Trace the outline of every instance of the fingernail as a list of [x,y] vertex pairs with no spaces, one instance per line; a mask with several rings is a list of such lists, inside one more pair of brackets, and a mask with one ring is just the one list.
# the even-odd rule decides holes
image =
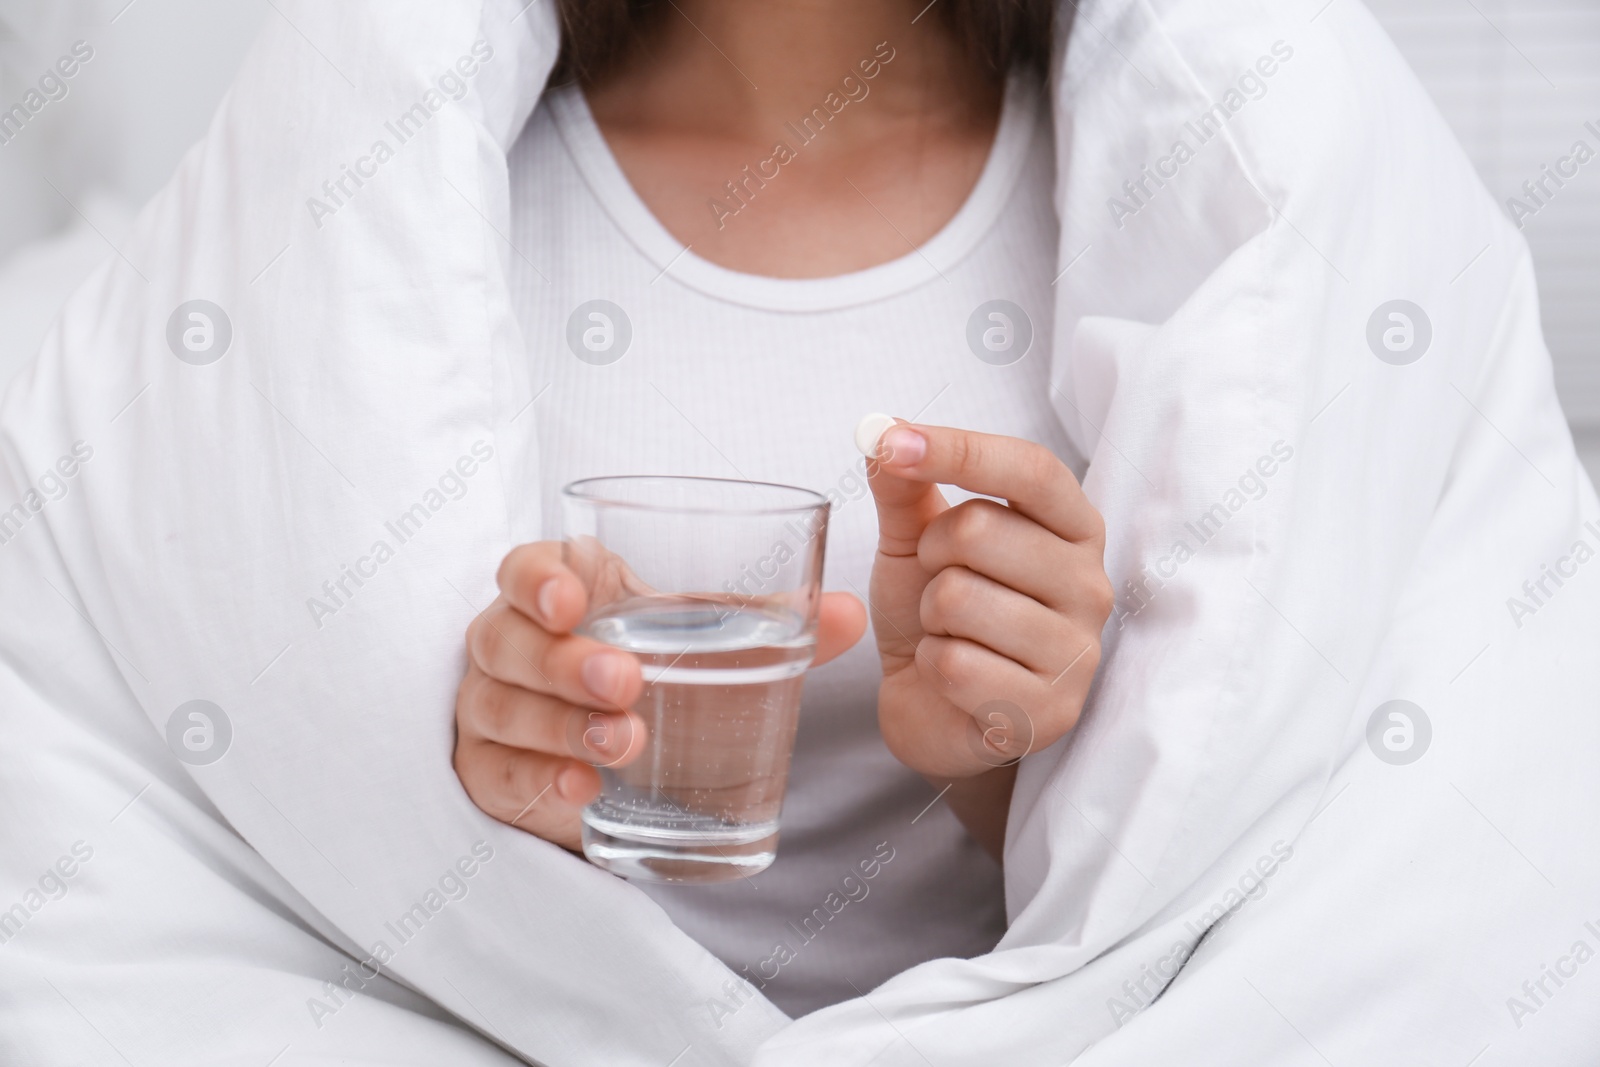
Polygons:
[[581,736],[584,747],[597,755],[608,756],[613,754],[619,735],[613,717],[601,715],[600,713],[590,713],[587,724]]
[[927,440],[923,435],[903,425],[898,425],[885,432],[880,444],[880,454],[884,462],[905,466],[915,465],[925,457],[927,450]]
[[557,606],[556,601],[558,590],[559,578],[551,577],[541,585],[536,595],[536,607],[541,617],[540,621],[547,625],[551,624]]
[[583,661],[580,672],[584,686],[595,697],[618,705],[626,678],[627,666],[621,654],[612,652],[596,652]]
[[586,792],[586,787],[588,783],[587,777],[583,770],[574,766],[569,766],[559,773],[556,780],[556,787],[559,794],[566,800],[573,803],[581,802]]

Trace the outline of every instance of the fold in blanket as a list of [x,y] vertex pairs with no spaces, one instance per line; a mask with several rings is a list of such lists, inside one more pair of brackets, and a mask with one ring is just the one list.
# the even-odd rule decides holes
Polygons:
[[280,2],[206,137],[139,219],[130,242],[77,293],[0,412],[0,711],[10,743],[0,755],[6,886],[0,925],[7,1062],[105,1058],[108,1045],[133,1063],[282,1062],[633,1064],[1088,1064],[1480,1061],[1574,1063],[1599,1040],[1592,992],[1543,980],[1545,963],[1596,937],[1595,759],[1600,753],[1600,571],[1572,562],[1600,545],[1595,494],[1578,466],[1553,393],[1527,254],[1392,48],[1358,4],[1084,2],[1051,76],[1062,231],[1051,373],[1058,413],[1091,464],[1084,488],[1107,518],[1109,570],[1121,593],[1095,692],[1077,733],[1022,764],[1005,858],[1010,931],[992,955],[917,966],[867,995],[791,1023],[625,883],[476,811],[450,771],[451,715],[467,621],[491,600],[498,558],[539,531],[530,371],[545,342],[519,331],[507,291],[508,148],[535,105],[559,43],[551,6],[444,0],[332,4]]

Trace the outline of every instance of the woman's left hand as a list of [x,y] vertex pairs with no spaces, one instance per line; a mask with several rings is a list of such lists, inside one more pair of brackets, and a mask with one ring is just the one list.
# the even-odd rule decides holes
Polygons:
[[[1104,524],[1069,469],[1045,447],[1021,439],[901,423],[884,432],[868,471],[878,512],[880,539],[871,579],[870,611],[884,673],[878,704],[881,732],[895,757],[935,781],[974,779],[1055,742],[1076,724],[1099,662],[1101,633],[1113,605],[1113,589],[1103,567]],[[951,507],[938,488],[941,483],[1009,501],[970,500]],[[981,832],[951,793],[957,813],[992,851],[998,847],[991,833]],[[993,830],[993,811],[983,819]]]

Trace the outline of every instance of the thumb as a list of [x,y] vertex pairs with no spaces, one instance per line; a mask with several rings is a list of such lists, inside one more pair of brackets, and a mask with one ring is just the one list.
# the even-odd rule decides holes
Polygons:
[[829,592],[822,595],[819,609],[817,646],[812,666],[819,666],[845,652],[857,642],[865,631],[867,623],[866,611],[860,600],[850,593],[840,592]]
[[909,479],[892,473],[884,467],[884,461],[897,457],[914,464],[927,449],[927,440],[905,421],[884,415],[868,415],[857,425],[856,444],[868,458],[867,468],[869,483],[876,505],[879,530],[879,552],[892,556],[914,556],[922,533],[935,518],[950,507],[936,484]]

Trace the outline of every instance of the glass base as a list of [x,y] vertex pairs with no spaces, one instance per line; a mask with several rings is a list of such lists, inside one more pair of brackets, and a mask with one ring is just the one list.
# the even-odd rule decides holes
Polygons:
[[666,884],[714,884],[751,876],[767,868],[775,859],[778,841],[777,823],[735,827],[719,824],[688,828],[677,826],[643,826],[606,817],[606,812],[596,810],[603,802],[584,811],[582,839],[584,855],[595,865],[630,880]]

